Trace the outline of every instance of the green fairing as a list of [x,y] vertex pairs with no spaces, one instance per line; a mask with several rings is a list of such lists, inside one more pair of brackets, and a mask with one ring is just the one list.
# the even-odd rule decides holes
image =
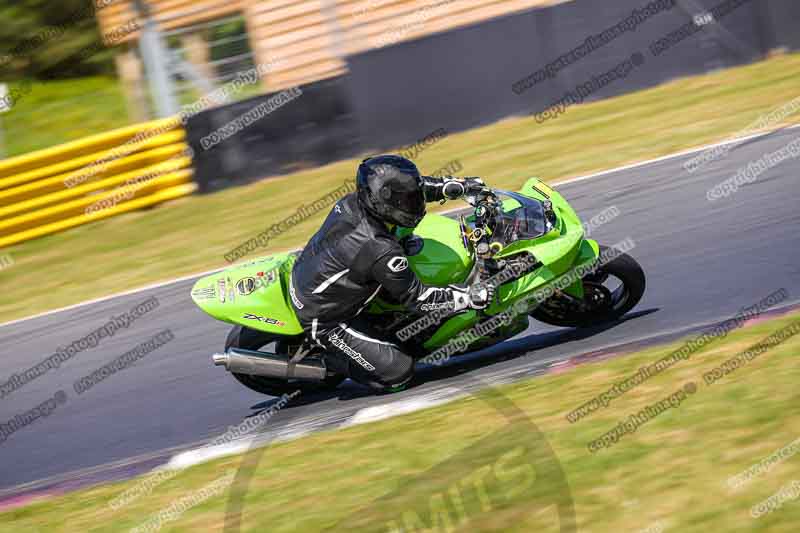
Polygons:
[[[584,239],[583,226],[578,216],[562,196],[533,177],[525,185],[520,192],[524,195],[542,200],[548,199],[535,188],[545,189],[557,215],[558,220],[555,228],[545,235],[535,240],[518,241],[507,247],[498,254],[499,258],[509,257],[524,251],[532,253],[544,266],[516,281],[501,286],[499,292],[499,302],[487,309],[487,313],[492,315],[501,312],[527,293],[543,288],[553,280],[578,266],[594,261],[599,256],[599,247],[595,241]],[[582,283],[576,283],[565,291],[582,298]]]
[[[552,281],[579,266],[590,264],[599,257],[599,246],[595,241],[584,239],[583,226],[578,216],[562,196],[536,178],[531,178],[520,191],[523,195],[541,200],[549,199],[537,189],[545,191],[552,203],[558,219],[555,228],[548,233],[534,240],[523,240],[512,243],[495,256],[499,259],[511,257],[523,252],[530,252],[544,265],[534,271],[514,281],[502,285],[498,288],[496,301],[485,311],[483,316],[473,311],[448,319],[424,345],[426,349],[433,350],[444,345],[459,334],[471,328],[481,321],[513,308],[515,303],[528,297],[532,304],[536,302],[535,298],[531,298],[534,292],[545,287]],[[583,297],[583,287],[579,280],[564,291],[578,297]],[[518,203],[510,199],[508,205],[504,204],[504,210],[508,211],[518,207]]]
[[[549,199],[557,216],[557,223],[549,233],[532,240],[521,240],[508,245],[495,256],[498,260],[529,251],[541,263],[541,267],[517,280],[500,285],[495,303],[482,312],[470,310],[447,319],[423,346],[431,352],[481,322],[505,311],[513,311],[514,304],[523,299],[535,302],[534,293],[574,268],[595,262],[599,255],[599,247],[596,241],[585,239],[581,221],[563,197],[536,178],[531,178],[520,191],[522,195],[541,200]],[[193,288],[193,299],[206,313],[220,320],[262,331],[286,335],[303,333],[289,299],[288,282],[295,255],[285,254],[255,260],[200,279]],[[437,286],[464,283],[475,263],[471,250],[465,249],[458,220],[430,213],[413,232],[424,239],[424,246],[420,253],[409,258],[411,268],[425,284]],[[267,272],[277,269],[278,274],[276,281],[243,296],[235,285],[242,280],[266,277]],[[510,336],[522,330],[527,323],[527,313],[521,318],[515,311],[502,330]],[[373,314],[402,309],[376,299],[366,312]],[[579,280],[564,291],[582,298],[582,284]],[[226,297],[223,303],[219,297],[220,279],[225,279]],[[518,206],[517,202],[509,199],[502,208],[507,211]],[[248,315],[278,321],[283,325],[273,324],[252,318],[246,319]],[[397,232],[400,237],[407,235],[411,230],[402,229]],[[230,299],[231,283],[235,295]],[[256,276],[261,271],[266,276]]]
[[[422,237],[425,241],[424,247],[419,254],[409,257],[409,264],[420,280],[429,285],[438,286],[461,283],[466,280],[474,265],[474,260],[463,244],[458,221],[441,215],[431,214],[426,216],[413,232],[417,236]],[[400,237],[404,236],[409,232],[408,228],[397,232]]]
[[[201,309],[216,319],[234,324],[240,324],[256,330],[286,335],[295,335],[303,332],[289,300],[288,282],[295,256],[291,254],[281,254],[257,259],[202,278],[195,283],[192,292],[192,298]],[[237,287],[238,282],[249,279],[262,280],[251,294],[242,294]],[[280,324],[269,323],[255,318],[244,318],[248,315],[274,320]],[[220,297],[220,280],[223,280],[226,295],[223,301]]]

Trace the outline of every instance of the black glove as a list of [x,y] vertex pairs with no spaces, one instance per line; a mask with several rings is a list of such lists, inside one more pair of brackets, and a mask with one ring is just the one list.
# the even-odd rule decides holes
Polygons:
[[470,306],[474,309],[484,309],[489,306],[493,299],[495,294],[495,286],[491,283],[478,283],[470,286],[468,289],[468,293],[470,302]]
[[443,187],[443,193],[446,198],[452,200],[458,199],[467,195],[476,194],[485,189],[485,184],[482,179],[475,177],[469,177],[467,178],[446,178]]
[[485,190],[486,186],[484,182],[481,178],[477,177],[467,177],[463,178],[465,185],[466,190],[465,193],[467,195],[477,194]]
[[454,301],[454,313],[468,308],[477,309],[485,309],[492,301],[495,294],[495,286],[490,283],[477,283],[467,287],[463,287],[452,285],[450,287]]

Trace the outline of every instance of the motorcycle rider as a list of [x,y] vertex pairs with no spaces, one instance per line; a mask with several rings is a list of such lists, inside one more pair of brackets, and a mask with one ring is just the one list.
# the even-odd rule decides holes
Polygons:
[[468,288],[426,286],[411,270],[403,248],[394,233],[397,227],[415,228],[426,214],[426,202],[443,201],[477,193],[486,187],[480,178],[423,177],[413,162],[397,155],[383,155],[366,159],[359,165],[356,180],[357,190],[338,201],[319,230],[311,239],[295,263],[290,280],[290,298],[300,322],[316,344],[325,348],[329,368],[377,390],[390,392],[402,389],[414,375],[414,360],[389,339],[378,338],[361,312],[380,291],[420,314],[445,309],[457,312],[468,308],[483,309],[490,303],[495,291],[490,285],[474,285]]

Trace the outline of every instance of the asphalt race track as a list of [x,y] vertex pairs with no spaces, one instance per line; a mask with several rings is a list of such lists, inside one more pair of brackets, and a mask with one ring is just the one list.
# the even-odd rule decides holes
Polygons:
[[[669,159],[566,184],[558,188],[586,220],[613,205],[621,214],[591,235],[605,245],[632,238],[637,246],[630,253],[639,260],[648,276],[648,288],[642,303],[623,321],[596,331],[559,330],[535,323],[517,339],[456,364],[422,370],[424,384],[398,395],[375,397],[348,381],[330,396],[302,398],[299,403],[279,412],[268,424],[269,431],[288,433],[334,426],[365,407],[461,388],[467,377],[489,382],[539,373],[554,363],[580,354],[666,334],[677,334],[697,325],[722,320],[780,288],[788,289],[787,304],[800,301],[800,160],[786,160],[731,196],[709,203],[705,192],[744,166],[800,137],[800,129],[787,129],[739,144],[728,156],[690,176],[681,165],[689,156]],[[0,500],[33,487],[32,482],[42,489],[63,490],[74,487],[77,478],[90,481],[136,474],[168,460],[175,452],[197,446],[269,405],[271,399],[245,389],[222,369],[211,366],[210,355],[221,348],[229,327],[208,317],[193,305],[189,293],[193,281],[185,281],[0,327],[0,386],[14,373],[32,367],[62,346],[82,337],[151,296],[157,296],[160,306],[124,329],[0,400],[0,424],[64,391],[67,400],[48,415],[17,431],[0,444]],[[166,328],[171,330],[175,339],[79,396],[73,389],[73,383]]]

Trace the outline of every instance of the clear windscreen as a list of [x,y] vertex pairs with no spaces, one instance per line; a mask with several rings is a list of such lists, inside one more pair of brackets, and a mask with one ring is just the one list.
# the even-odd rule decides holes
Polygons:
[[543,235],[548,231],[548,227],[543,206],[539,201],[518,194],[505,191],[497,191],[498,197],[503,202],[503,211],[494,216],[494,226],[492,230],[492,240],[508,244],[519,240],[534,239]]

